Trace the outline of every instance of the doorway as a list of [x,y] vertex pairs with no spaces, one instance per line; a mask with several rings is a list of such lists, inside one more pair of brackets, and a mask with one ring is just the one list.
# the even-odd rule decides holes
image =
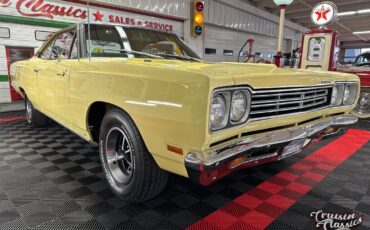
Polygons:
[[[6,50],[6,55],[8,72],[8,76],[10,76],[10,66],[15,62],[16,62],[29,59],[34,56],[34,48],[24,47],[8,47],[7,45]],[[14,89],[11,85],[11,79],[8,77],[9,82],[10,86],[10,90],[11,98],[12,102],[22,100],[22,98]]]

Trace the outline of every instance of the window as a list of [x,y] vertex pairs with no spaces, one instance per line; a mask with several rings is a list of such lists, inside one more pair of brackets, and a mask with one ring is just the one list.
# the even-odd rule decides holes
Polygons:
[[370,54],[368,53],[361,55],[357,57],[355,62],[357,65],[365,63],[369,63],[370,61]]
[[[365,53],[369,51],[369,48],[365,48],[361,49],[360,48],[356,48],[354,49],[346,49],[345,51],[344,58],[344,62],[347,63],[354,63],[358,64],[358,63],[363,61],[355,58],[362,53]],[[361,58],[361,57],[362,56],[358,57]]]
[[[198,58],[196,54],[192,50],[188,48],[180,38],[175,35],[168,33],[160,31],[156,31],[144,29],[134,28],[123,28],[130,45],[131,49],[135,51],[143,52],[155,55],[163,55],[164,57],[167,55],[173,55],[184,57],[193,57]],[[125,40],[125,35],[123,39]],[[169,56],[166,58],[170,58]]]
[[89,42],[88,29],[86,26],[86,30],[87,52],[88,54],[88,48],[90,47],[92,57],[119,57],[126,56],[119,51],[124,48],[122,42],[122,40],[115,27],[111,26],[99,25],[90,25],[90,45]]
[[223,53],[224,56],[233,56],[233,50],[224,50]]
[[57,59],[59,58],[64,59],[68,59],[70,56],[71,51],[71,47],[75,37],[75,31],[68,31],[57,35],[56,38],[52,51],[50,59]]
[[0,27],[0,38],[10,38],[10,29],[6,27]]
[[52,50],[55,40],[54,38],[53,40],[51,40],[43,50],[42,49],[40,56],[39,54],[39,58],[49,60],[51,55]]
[[216,49],[210,48],[205,48],[205,54],[212,55],[216,55]]
[[35,39],[38,41],[46,41],[52,37],[55,33],[54,32],[44,31],[36,30],[35,33]]
[[78,49],[77,42],[77,38],[75,38],[73,44],[71,51],[70,58],[71,59],[77,59],[78,57]]

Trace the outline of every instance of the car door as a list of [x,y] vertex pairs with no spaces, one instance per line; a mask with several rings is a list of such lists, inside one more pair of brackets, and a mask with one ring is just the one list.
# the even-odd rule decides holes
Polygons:
[[69,100],[69,83],[71,68],[77,57],[75,47],[73,47],[76,35],[76,31],[74,29],[59,33],[55,36],[55,40],[50,51],[50,58],[40,62],[38,76],[37,80],[41,106],[45,109],[47,114],[59,122],[63,123],[68,126],[72,121]]

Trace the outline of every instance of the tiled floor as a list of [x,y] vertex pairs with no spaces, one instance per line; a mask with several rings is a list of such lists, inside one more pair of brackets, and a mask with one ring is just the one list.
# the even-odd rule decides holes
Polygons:
[[[164,192],[158,197],[142,204],[128,204],[119,200],[108,190],[101,172],[97,147],[89,144],[60,126],[55,124],[46,129],[31,129],[24,121],[0,123],[0,229],[183,229],[188,227],[239,197],[280,172],[285,170],[311,153],[334,140],[332,138],[306,150],[302,153],[284,161],[237,172],[208,187],[197,186],[184,178],[172,175]],[[370,227],[370,143],[368,143],[315,186],[270,225],[270,229],[289,229],[314,228],[314,223],[309,217],[309,213],[320,208],[342,212],[355,210],[366,214],[364,223],[360,228],[366,229]],[[353,128],[370,130],[370,122],[363,122]]]

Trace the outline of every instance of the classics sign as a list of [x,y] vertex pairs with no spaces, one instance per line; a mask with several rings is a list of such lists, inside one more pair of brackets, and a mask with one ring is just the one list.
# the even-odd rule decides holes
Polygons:
[[335,21],[337,17],[337,8],[335,4],[331,2],[324,2],[317,4],[313,9],[311,15],[311,19],[313,23],[321,27],[322,26],[328,25]]
[[117,10],[108,9],[103,7],[91,6],[90,9],[90,15],[88,15],[87,6],[73,1],[34,0],[0,0],[0,14],[15,16],[20,16],[33,18],[37,18],[75,23],[80,22],[86,22],[90,16],[90,22],[97,22],[129,25],[142,26],[175,33],[181,36],[183,35],[183,23],[175,20],[164,19]]

